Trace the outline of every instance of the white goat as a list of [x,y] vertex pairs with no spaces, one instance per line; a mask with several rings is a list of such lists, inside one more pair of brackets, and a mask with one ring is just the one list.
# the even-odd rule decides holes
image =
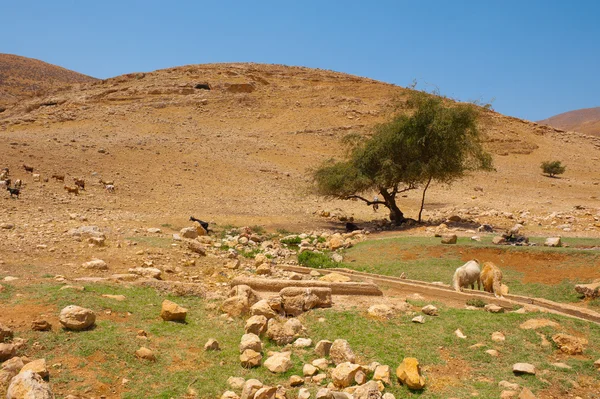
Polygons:
[[469,261],[462,266],[457,268],[453,276],[452,283],[453,288],[457,291],[461,291],[465,287],[471,287],[471,289],[474,289],[476,281],[478,285],[478,289],[481,289],[480,273],[481,273],[479,262],[477,259]]
[[105,187],[106,191],[110,193],[114,193],[115,191],[115,186],[111,184],[106,184]]

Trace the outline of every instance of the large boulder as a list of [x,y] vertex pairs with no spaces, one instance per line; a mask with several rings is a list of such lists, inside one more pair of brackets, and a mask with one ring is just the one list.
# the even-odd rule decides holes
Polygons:
[[250,368],[259,367],[261,363],[262,359],[262,355],[258,352],[251,349],[246,349],[240,356],[240,362],[242,367],[246,368]]
[[49,376],[49,372],[47,368],[46,361],[45,359],[37,359],[30,362],[26,363],[20,371],[21,373],[25,371],[30,370],[34,372],[44,379],[45,379]]
[[274,373],[283,373],[289,370],[293,365],[291,358],[291,352],[274,352],[270,357],[266,359],[263,365],[270,371]]
[[18,374],[12,379],[10,384],[6,393],[6,399],[54,399],[54,396],[50,388],[49,384],[44,381],[39,375],[32,371],[28,370]]
[[399,382],[405,385],[410,389],[416,390],[420,390],[424,388],[425,384],[425,379],[421,374],[419,364],[417,358],[405,358],[396,370],[396,374]]
[[336,339],[333,343],[330,349],[330,357],[334,364],[338,365],[345,362],[354,363],[356,359],[356,357],[349,344],[346,340],[340,339]]
[[87,329],[94,325],[96,318],[96,314],[91,310],[75,305],[69,305],[61,310],[59,317],[59,321],[65,329],[78,331]]
[[172,321],[185,322],[187,314],[187,309],[180,306],[174,302],[167,300],[163,300],[162,307],[161,311],[160,316],[164,321]]

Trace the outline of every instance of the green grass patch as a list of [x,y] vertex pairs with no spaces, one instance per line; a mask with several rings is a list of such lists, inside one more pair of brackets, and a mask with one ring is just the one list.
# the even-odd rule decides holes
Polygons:
[[330,268],[334,268],[340,266],[331,259],[327,253],[322,253],[309,251],[305,251],[298,255],[298,263],[303,266],[319,269]]

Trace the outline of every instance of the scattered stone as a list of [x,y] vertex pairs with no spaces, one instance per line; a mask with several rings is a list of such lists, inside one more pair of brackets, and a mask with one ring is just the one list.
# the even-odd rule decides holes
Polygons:
[[20,373],[12,379],[6,393],[6,399],[20,399],[24,398],[47,399],[54,399],[54,396],[50,388],[49,384],[44,381],[39,375],[30,370]]
[[441,243],[444,244],[456,244],[457,242],[457,236],[454,234],[446,234],[442,235]]
[[93,260],[83,263],[82,266],[84,269],[97,270],[103,271],[108,270],[108,266],[106,262],[100,259],[93,259]]
[[263,315],[256,315],[251,317],[246,321],[245,330],[246,334],[250,333],[254,334],[258,336],[262,336],[266,332],[267,328],[268,318]]
[[456,329],[458,330],[454,330],[456,331],[454,332],[457,337],[461,339],[465,339],[468,337],[464,335],[460,329]]
[[318,390],[315,396],[315,399],[333,399],[332,395],[329,389],[327,388],[322,388]]
[[274,373],[283,373],[289,370],[293,365],[291,358],[291,352],[276,352],[264,361],[264,365],[268,370]]
[[262,343],[258,335],[252,333],[248,333],[243,335],[239,346],[240,354],[249,349],[258,352],[262,352]]
[[562,352],[571,355],[582,354],[585,346],[589,342],[585,339],[561,333],[553,335],[552,339],[557,345]]
[[387,385],[391,385],[391,380],[390,376],[391,374],[391,370],[389,366],[385,365],[378,365],[375,369],[373,376],[373,380],[376,380],[381,381]]
[[14,334],[11,328],[7,326],[2,323],[0,323],[0,343],[7,341],[12,340]]
[[162,308],[160,313],[160,317],[165,321],[170,321],[185,322],[188,310],[169,300],[164,300],[162,303]]
[[497,350],[493,349],[490,349],[485,351],[486,353],[493,357],[497,357],[499,356],[499,352]]
[[240,356],[240,362],[242,367],[247,368],[251,368],[260,366],[262,359],[262,355],[258,352],[251,349],[246,349]]
[[505,244],[507,239],[501,236],[494,236],[492,240],[492,244],[498,245]]
[[301,388],[298,393],[297,399],[310,399],[310,392],[309,390],[305,388]]
[[361,370],[361,365],[355,364],[348,362],[344,362],[339,364],[338,364],[334,370],[332,370],[331,375],[332,381],[335,386],[339,388],[346,388],[354,383],[357,372]]
[[234,270],[239,269],[241,263],[239,259],[233,259],[226,263],[225,267],[229,269]]
[[316,359],[311,362],[312,365],[320,370],[325,371],[327,370],[329,366],[329,362],[327,359],[323,358],[318,358],[320,359]]
[[211,338],[205,343],[204,348],[204,350],[207,351],[217,351],[221,350],[219,344],[219,342],[215,339]]
[[195,240],[186,240],[188,249],[195,253],[196,253],[202,256],[206,256],[206,250],[204,246],[199,242]]
[[494,313],[502,313],[504,312],[504,308],[500,306],[493,304],[488,304],[484,306],[484,308],[487,312]]
[[247,297],[239,295],[240,296],[234,296],[226,299],[221,306],[221,310],[225,313],[232,317],[237,317],[249,313],[250,309],[250,305]]
[[305,381],[303,380],[305,379],[297,375],[292,375],[289,379],[288,381],[291,387],[295,387],[303,385]]
[[396,374],[399,382],[408,386],[408,388],[415,390],[420,390],[424,388],[425,384],[425,380],[420,373],[420,369],[418,361],[416,358],[405,358],[396,370]]
[[250,309],[250,313],[254,316],[262,315],[269,319],[277,317],[277,313],[270,307],[268,300],[264,299],[259,301],[252,305]]
[[356,358],[356,357],[349,344],[346,340],[340,339],[336,339],[333,343],[330,349],[330,353],[329,355],[334,364],[338,365],[345,362],[354,363]]
[[432,316],[437,316],[438,314],[438,308],[432,305],[427,305],[421,309],[422,312],[427,315]]
[[497,342],[504,342],[506,338],[505,339],[505,335],[501,332],[493,332],[491,336],[492,341]]
[[384,304],[377,304],[370,306],[367,312],[368,312],[369,316],[370,316],[377,319],[386,320],[390,319],[393,317],[394,313],[393,309],[388,306]]
[[11,343],[6,343],[0,342],[0,362],[1,362],[5,361],[15,356],[16,355],[16,351],[17,349],[15,345]]
[[149,228],[148,227],[147,232],[153,234],[161,233],[163,231],[159,228]]
[[560,369],[566,369],[564,370],[572,369],[572,367],[564,363],[551,363],[551,365]]
[[32,371],[37,374],[44,379],[47,379],[49,376],[49,372],[47,368],[45,359],[37,359],[30,362],[26,363],[20,371],[23,372],[28,370]]
[[314,376],[318,371],[317,367],[311,364],[305,364],[303,367],[303,375],[306,376]]
[[354,399],[378,399],[382,398],[381,392],[380,392],[378,383],[375,381],[370,381],[363,384],[359,384],[360,386],[356,388],[356,389],[350,398]]
[[259,389],[263,387],[263,385],[259,380],[253,379],[248,379],[244,384],[241,395],[240,399],[253,399],[256,393]]
[[78,331],[87,329],[94,325],[96,318],[96,314],[92,310],[74,305],[69,305],[61,310],[59,317],[59,321],[65,329]]
[[294,341],[293,346],[297,348],[304,348],[312,346],[312,340],[309,338],[299,338]]
[[225,391],[220,398],[221,399],[239,399],[239,397],[235,392],[231,391]]
[[551,247],[561,247],[562,245],[561,238],[559,237],[550,237],[545,240],[544,246]]
[[162,276],[162,272],[160,269],[152,267],[135,267],[137,268],[132,268],[128,269],[128,272],[132,274],[138,275],[144,277],[154,279],[161,280]]
[[156,361],[156,357],[152,350],[148,348],[144,347],[140,347],[135,353],[136,357],[137,357],[144,360],[152,361]]
[[534,375],[536,374],[536,370],[534,365],[527,363],[517,363],[513,365],[513,373],[518,375],[521,374],[527,374]]
[[522,329],[536,329],[546,327],[548,327],[557,328],[561,326],[557,323],[551,320],[545,319],[529,319],[521,324],[520,327]]
[[185,227],[180,230],[179,236],[183,238],[192,239],[194,239],[198,237],[198,233],[195,227]]
[[536,397],[528,388],[524,387],[520,394],[519,393],[518,399],[536,399]]
[[263,386],[255,393],[254,398],[255,399],[275,399],[276,397],[277,389],[278,388],[274,387]]
[[269,320],[266,334],[269,339],[279,345],[285,345],[293,342],[301,331],[303,330],[303,326],[297,319],[293,318],[289,319],[283,323],[277,319],[274,318]]
[[412,320],[412,322],[416,323],[420,323],[421,324],[425,323],[426,318],[422,315],[421,315],[414,317]]
[[269,264],[265,263],[262,264],[256,268],[256,274],[259,275],[270,275],[271,273],[271,269]]
[[0,226],[1,229],[4,229],[9,230],[14,228],[14,224],[12,223],[1,223]]

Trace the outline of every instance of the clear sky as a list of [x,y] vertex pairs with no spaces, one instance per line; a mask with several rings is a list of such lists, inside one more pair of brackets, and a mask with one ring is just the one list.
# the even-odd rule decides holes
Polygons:
[[491,103],[497,112],[530,120],[538,120],[571,110],[600,106],[600,1],[596,0],[412,0],[335,1],[331,0],[180,1],[132,0],[49,0],[15,1],[1,0],[0,5],[0,52],[34,58],[99,78],[190,64],[225,62],[253,62],[303,66],[339,71],[406,86],[416,79],[424,90],[438,88],[441,93],[459,100],[478,100]]

